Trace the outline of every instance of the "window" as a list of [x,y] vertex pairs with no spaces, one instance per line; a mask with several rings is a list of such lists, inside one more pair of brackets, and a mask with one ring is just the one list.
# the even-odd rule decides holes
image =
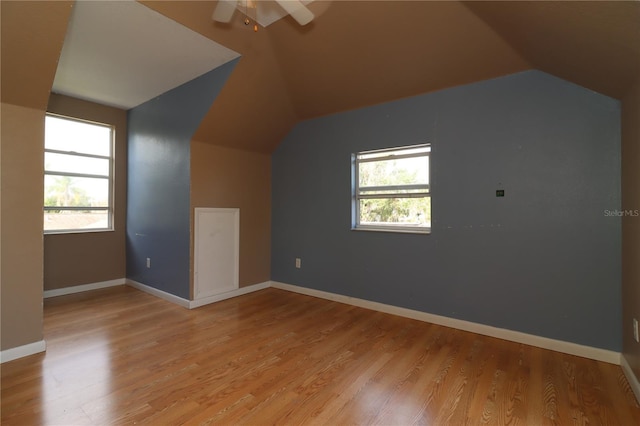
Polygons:
[[113,180],[113,130],[111,126],[47,114],[45,121],[45,159],[44,182],[44,233],[81,232],[103,230],[112,230]]
[[380,150],[360,152],[352,155],[353,171],[353,229],[404,232],[429,233],[431,228],[431,205],[429,169],[431,144],[423,144]]

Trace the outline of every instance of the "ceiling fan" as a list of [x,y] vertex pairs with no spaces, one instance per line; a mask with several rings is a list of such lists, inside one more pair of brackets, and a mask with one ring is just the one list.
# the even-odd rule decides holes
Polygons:
[[219,0],[213,13],[212,20],[219,22],[226,23],[230,22],[236,9],[249,16],[250,12],[254,14],[253,19],[264,27],[287,15],[291,15],[299,24],[304,26],[314,19],[314,14],[304,5],[312,1],[288,0],[276,0],[272,1],[256,0]]

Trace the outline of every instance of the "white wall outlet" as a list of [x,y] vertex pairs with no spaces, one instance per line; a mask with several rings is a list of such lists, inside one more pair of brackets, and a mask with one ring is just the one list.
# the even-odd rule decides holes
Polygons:
[[150,258],[146,258],[146,266],[147,268],[151,268],[151,260]]
[[301,267],[301,258],[296,258],[295,261],[295,267],[298,269],[302,268]]
[[634,338],[636,342],[640,342],[639,328],[638,323],[638,321],[635,317],[633,320],[633,326]]

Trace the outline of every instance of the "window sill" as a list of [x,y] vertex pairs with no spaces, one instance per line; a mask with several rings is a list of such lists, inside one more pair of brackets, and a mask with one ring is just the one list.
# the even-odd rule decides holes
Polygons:
[[116,229],[111,228],[109,229],[92,229],[70,230],[46,230],[43,232],[45,236],[50,235],[54,235],[77,234],[86,234],[93,233],[114,232]]
[[431,234],[431,228],[421,228],[417,229],[405,228],[394,228],[372,227],[352,227],[351,230],[354,231],[377,232],[393,233],[414,234],[428,235]]

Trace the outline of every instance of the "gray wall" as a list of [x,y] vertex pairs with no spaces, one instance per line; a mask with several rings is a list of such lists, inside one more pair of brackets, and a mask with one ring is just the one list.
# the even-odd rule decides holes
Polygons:
[[[617,101],[538,71],[527,72],[303,122],[295,127],[272,156],[272,280],[288,283],[542,336],[617,351],[621,350],[621,219],[604,213],[620,209],[620,107]],[[359,150],[432,142],[433,228],[430,235],[351,231],[350,154]],[[302,269],[295,269],[294,257],[302,257]],[[505,189],[505,198],[495,198],[497,188]]]

